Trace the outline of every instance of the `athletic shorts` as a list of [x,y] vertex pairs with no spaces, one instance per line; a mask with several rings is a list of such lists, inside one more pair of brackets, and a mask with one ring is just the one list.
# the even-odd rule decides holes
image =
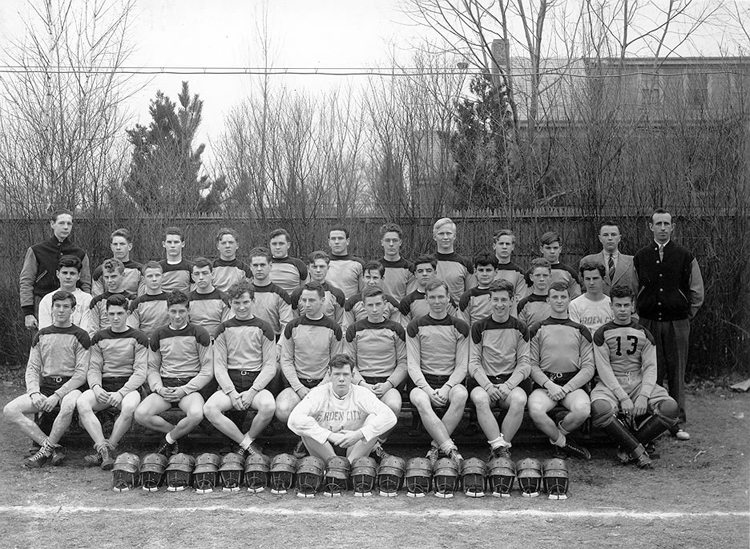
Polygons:
[[[491,384],[496,385],[505,383],[512,376],[508,375],[502,375],[500,376],[487,376]],[[468,379],[467,388],[470,394],[474,388],[479,387],[478,382],[472,377]]]
[[260,373],[259,371],[239,370],[233,369],[228,371],[230,378],[234,385],[236,391],[240,393],[245,391],[251,388]]
[[115,392],[120,390],[128,381],[130,379],[129,376],[115,377],[102,377],[101,383],[101,387],[107,392]]
[[[298,378],[299,382],[306,388],[311,389],[319,385],[322,379]],[[292,387],[289,382],[284,375],[282,379],[284,389]]]
[[[390,378],[387,376],[382,377],[378,376],[362,376],[363,380],[370,385],[374,385],[380,383],[385,383]],[[406,388],[406,379],[400,383],[399,386],[393,387],[403,394]]]
[[[182,387],[188,383],[193,379],[192,377],[180,378],[170,378],[162,377],[162,383],[164,387]],[[202,397],[205,403],[216,390],[218,386],[214,379],[201,389],[197,391]],[[178,407],[179,402],[172,402],[172,407]]]
[[[604,400],[610,403],[615,411],[619,411],[620,404],[617,398],[611,390],[603,383],[599,382],[591,392],[590,397],[591,401],[598,400]],[[655,385],[648,400],[648,412],[652,413],[655,406],[661,402],[672,399],[666,389],[659,385]],[[626,386],[623,384],[623,388],[633,402],[640,392],[641,382],[640,377],[636,382]],[[624,378],[618,376],[618,381],[623,382]]]
[[[547,377],[553,382],[558,385],[562,387],[572,379],[579,373],[577,372],[556,373],[554,372],[544,372]],[[540,389],[544,389],[544,387],[534,382],[532,390]],[[586,390],[586,386],[583,387],[583,389]]]
[[[40,387],[40,393],[46,397],[48,397],[55,393],[59,389],[72,377],[68,376],[45,376],[41,378]],[[84,383],[82,386],[76,389],[82,392],[87,390],[88,386]]]

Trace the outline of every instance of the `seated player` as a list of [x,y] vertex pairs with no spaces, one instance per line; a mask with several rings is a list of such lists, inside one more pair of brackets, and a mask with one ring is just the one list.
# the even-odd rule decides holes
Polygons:
[[222,292],[226,292],[232,285],[243,280],[252,278],[249,266],[237,258],[236,254],[239,247],[239,239],[236,231],[229,228],[220,228],[216,237],[216,246],[219,252],[220,257],[212,262],[213,282],[214,287]]
[[[324,293],[322,308],[323,315],[337,324],[341,324],[343,320],[343,315],[346,299],[343,292],[338,288],[328,282],[327,277],[330,261],[328,255],[322,251],[313,251],[308,258],[308,262],[310,282],[314,282],[320,285]],[[304,290],[304,285],[291,294],[292,309],[296,315],[301,316],[304,312],[301,303],[301,296]]]
[[580,275],[584,285],[585,293],[572,300],[569,307],[569,315],[572,320],[586,326],[593,335],[599,327],[612,320],[613,316],[610,298],[604,292],[604,282],[605,268],[602,263],[592,260],[586,260],[580,264]]
[[[492,310],[492,315],[477,322],[471,328],[469,372],[476,386],[471,390],[470,396],[476,407],[478,421],[490,445],[490,460],[499,457],[509,458],[513,438],[521,426],[527,399],[526,392],[518,385],[529,377],[531,369],[529,361],[529,337],[527,328],[512,315],[515,286],[506,280],[491,283],[489,288]],[[500,428],[492,411],[495,406],[507,410]]]
[[[133,248],[132,237],[129,230],[121,228],[111,232],[110,243],[110,248],[114,258],[122,262],[124,266],[123,279],[123,288],[133,295],[138,295],[143,292],[142,281],[142,265],[130,259],[130,254]],[[106,289],[102,276],[103,272],[102,266],[98,266],[94,271],[92,277],[92,295],[95,296],[102,294]]]
[[291,237],[287,231],[281,228],[270,231],[268,245],[273,257],[273,261],[271,265],[271,281],[286,291],[290,296],[307,280],[308,274],[306,263],[300,259],[289,256],[289,249],[291,245]]
[[[571,321],[568,316],[568,306],[571,300],[567,282],[559,281],[551,285],[548,298],[551,310],[551,316],[540,323],[536,323],[529,328],[531,376],[534,382],[534,389],[528,399],[528,410],[533,423],[548,437],[553,445],[569,456],[587,460],[591,457],[589,451],[572,441],[568,434],[580,427],[590,415],[590,399],[584,387],[592,378],[595,372],[591,334],[585,326]],[[569,412],[557,423],[547,414],[559,404]]]
[[106,300],[113,295],[120,295],[126,298],[128,303],[137,296],[124,289],[123,284],[124,280],[123,276],[124,270],[124,266],[122,262],[117,259],[107,259],[102,265],[102,275],[105,291],[93,298],[90,303],[90,319],[88,332],[90,336],[101,330],[106,329],[109,325],[109,319],[106,308]]
[[578,274],[574,268],[566,264],[561,263],[559,259],[562,252],[562,248],[561,239],[558,233],[554,231],[548,231],[543,234],[540,240],[540,250],[543,258],[550,262],[551,270],[551,275],[550,284],[559,281],[563,281],[569,285],[570,294],[571,300],[581,295],[581,286]]
[[541,258],[537,258],[532,261],[529,275],[532,285],[531,293],[529,294],[519,302],[517,307],[518,313],[518,319],[527,326],[543,321],[550,316],[550,306],[548,300],[548,294],[550,282],[551,271],[549,262],[545,259]]
[[[210,394],[200,394],[213,378],[213,351],[209,334],[204,328],[189,322],[189,297],[181,291],[170,292],[167,302],[169,318],[169,324],[156,329],[150,337],[150,350],[147,379],[152,393],[143,400],[136,410],[135,418],[138,423],[148,428],[165,434],[165,438],[157,451],[167,457],[180,452],[178,440],[190,433],[203,419],[203,407]],[[159,415],[174,406],[178,407],[187,415],[174,426]]]
[[[429,313],[410,322],[407,328],[407,366],[409,375],[414,386],[410,393],[410,399],[418,411],[423,424],[432,439],[432,445],[426,456],[435,464],[441,453],[452,458],[460,469],[463,459],[456,445],[450,437],[462,418],[468,394],[466,387],[462,383],[466,377],[469,355],[469,326],[463,321],[448,314],[449,295],[447,285],[442,281],[432,281],[426,287],[426,299],[430,309]],[[437,415],[434,407],[447,408],[441,420]]]
[[[14,399],[5,406],[3,412],[4,418],[18,427],[21,432],[41,446],[37,453],[25,460],[24,466],[28,468],[40,468],[49,460],[54,465],[60,465],[66,457],[65,448],[58,444],[71,422],[77,399],[81,394],[80,389],[85,383],[89,359],[90,339],[85,331],[71,323],[71,316],[76,306],[75,297],[68,291],[57,291],[52,298],[52,308],[53,324],[38,331],[33,340],[25,375],[26,393]],[[53,423],[49,435],[45,434],[29,415],[39,413],[50,413],[59,406],[59,412]]]
[[[398,323],[385,317],[386,300],[382,289],[377,286],[368,286],[362,293],[362,302],[367,314],[366,318],[357,321],[346,329],[347,347],[356,367],[355,372],[355,384],[369,390],[392,410],[398,418],[402,405],[401,391],[407,376],[407,366],[404,328]],[[383,452],[381,446],[377,445],[374,449],[382,460]],[[386,437],[385,433],[380,440],[380,444],[384,444]]]
[[[359,292],[347,300],[345,306],[344,319],[342,323],[342,329],[346,330],[347,327],[353,324],[357,321],[367,318],[368,314],[363,301],[363,292]],[[365,288],[370,287],[382,288],[385,272],[385,268],[379,261],[370,261],[365,264],[363,273],[363,277]],[[385,302],[383,313],[384,319],[390,320],[401,323],[401,315],[399,309],[399,302],[393,297],[382,293]]]
[[206,329],[211,337],[215,337],[223,321],[229,319],[231,311],[227,296],[213,285],[213,269],[212,264],[208,259],[200,257],[193,260],[192,265],[192,278],[195,289],[189,294],[190,304],[189,309],[191,322]]
[[249,252],[250,257],[252,280],[252,286],[254,290],[253,309],[253,314],[271,325],[277,339],[286,326],[293,318],[291,303],[291,298],[284,289],[272,282],[270,275],[273,263],[271,253],[267,248],[259,247],[253,249]]
[[166,257],[159,262],[163,270],[162,288],[164,292],[170,293],[176,290],[188,294],[191,288],[192,265],[189,261],[183,258],[183,252],[185,245],[185,241],[182,230],[177,227],[166,227],[162,244],[165,250]]
[[381,245],[384,251],[384,255],[379,261],[386,268],[383,277],[383,288],[386,295],[391,295],[400,302],[405,296],[416,288],[416,281],[414,275],[414,267],[412,263],[401,257],[400,251],[402,243],[402,229],[398,224],[389,222],[380,227]]
[[39,329],[53,325],[52,308],[52,297],[59,290],[70,292],[76,298],[76,305],[71,316],[72,323],[88,332],[90,321],[90,305],[92,296],[77,287],[81,270],[81,260],[73,255],[65,255],[60,258],[56,275],[60,283],[60,288],[44,296],[40,302],[39,307],[38,325]]
[[[629,286],[620,285],[613,288],[610,293],[614,319],[598,329],[594,336],[594,349],[597,371],[600,380],[591,393],[592,425],[603,429],[619,446],[618,456],[622,462],[636,461],[638,467],[644,469],[653,467],[645,447],[657,437],[678,423],[679,409],[677,402],[671,398],[665,389],[656,383],[657,359],[653,336],[643,327],[632,319],[634,307],[634,296]],[[619,418],[618,414],[624,415],[624,422]]]
[[[417,285],[417,289],[408,294],[399,304],[399,310],[401,314],[402,323],[405,327],[412,321],[429,313],[430,309],[426,296],[426,287],[431,283],[437,279],[437,260],[431,255],[422,255],[415,260],[415,272]],[[456,313],[456,308],[454,300],[449,296],[447,313],[453,317]]]
[[[92,438],[96,454],[84,457],[87,464],[100,466],[104,470],[110,470],[114,464],[117,445],[130,428],[135,411],[141,400],[139,390],[146,380],[148,361],[148,339],[145,334],[127,326],[127,299],[121,295],[111,295],[106,302],[106,308],[109,319],[109,328],[97,332],[92,339],[87,379],[89,388],[77,399],[77,407],[81,424]],[[120,410],[108,439],[104,437],[101,424],[95,413],[111,408]]]
[[378,438],[396,426],[396,417],[391,409],[380,401],[370,390],[352,384],[353,374],[353,360],[348,355],[339,354],[332,357],[328,369],[331,382],[313,388],[294,409],[289,417],[288,426],[296,434],[300,436],[306,448],[310,454],[325,461],[337,455],[337,448],[351,462],[359,457],[368,456],[378,442]]
[[168,294],[162,290],[163,267],[157,262],[149,261],[143,266],[143,277],[145,289],[144,294],[131,301],[129,309],[128,325],[150,336],[156,328],[169,324],[169,316],[167,310],[167,302]]
[[495,256],[486,252],[480,252],[473,258],[474,274],[477,284],[476,286],[468,290],[460,297],[459,304],[459,316],[470,325],[488,316],[492,313],[492,309],[489,288],[490,284],[495,280],[497,265],[497,260]]
[[[277,353],[274,333],[270,324],[253,314],[254,292],[252,284],[247,279],[233,285],[228,291],[234,317],[222,323],[214,343],[214,372],[219,388],[204,405],[204,415],[215,427],[239,445],[241,455],[261,453],[254,442],[272,420],[275,412],[275,399],[266,387],[276,374]],[[224,414],[231,409],[243,411],[252,408],[256,413],[248,432],[244,433]]]
[[[326,375],[331,358],[342,351],[342,331],[340,326],[324,315],[325,300],[326,294],[322,285],[317,282],[309,282],[303,286],[299,299],[301,316],[288,323],[280,339],[281,356],[280,361],[285,388],[276,398],[276,416],[280,422],[286,424],[290,413],[308,393],[311,389],[328,381]],[[295,450],[297,456],[304,450],[301,441]]]
[[498,260],[498,267],[495,280],[508,280],[514,287],[514,300],[513,309],[510,315],[518,317],[518,304],[528,293],[528,287],[526,283],[526,278],[524,270],[512,260],[512,256],[515,246],[515,234],[509,229],[501,229],[494,234],[493,243],[495,254]]

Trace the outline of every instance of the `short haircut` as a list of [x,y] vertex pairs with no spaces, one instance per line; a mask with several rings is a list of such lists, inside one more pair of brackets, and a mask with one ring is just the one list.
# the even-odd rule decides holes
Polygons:
[[554,231],[547,231],[540,237],[540,242],[542,246],[546,245],[550,245],[556,242],[562,244],[560,237],[558,233]]
[[437,260],[434,255],[425,254],[418,256],[414,262],[414,267],[416,271],[417,266],[421,264],[430,264],[435,270],[437,267]]
[[190,303],[189,296],[183,292],[179,290],[174,290],[167,295],[167,306],[168,308],[174,305],[178,305],[183,304],[187,305]]
[[450,295],[448,286],[446,282],[440,279],[436,279],[428,283],[425,288],[425,294],[431,291],[441,287],[445,288],[447,295]]
[[580,264],[579,271],[582,278],[584,274],[584,271],[588,271],[597,270],[604,279],[606,272],[605,266],[601,262],[594,260],[590,259],[584,261]]
[[658,208],[654,209],[650,217],[651,222],[653,222],[653,219],[654,215],[659,214],[666,214],[670,216],[671,219],[673,217],[671,213],[662,207]]
[[501,237],[506,236],[511,236],[511,241],[514,245],[516,238],[512,230],[508,229],[501,229],[494,234],[493,239],[493,243],[497,243]]
[[61,215],[68,215],[72,217],[73,219],[74,215],[72,211],[67,209],[58,209],[53,211],[50,215],[50,221],[52,222],[56,222]]
[[529,271],[530,276],[537,268],[545,268],[551,271],[551,265],[549,261],[543,258],[536,258],[531,261]]
[[74,268],[80,273],[82,267],[82,263],[80,259],[76,256],[72,255],[64,255],[59,259],[58,266],[57,270],[60,271],[64,267],[70,268]]
[[402,237],[403,232],[401,226],[397,224],[392,222],[384,223],[380,228],[380,233],[381,239],[387,232],[393,232],[397,233],[399,238],[403,238]]
[[128,306],[128,301],[126,297],[120,294],[114,294],[107,298],[106,303],[106,310],[110,310],[110,307],[117,306],[121,307],[127,310]]
[[345,366],[349,366],[350,370],[354,371],[353,370],[354,366],[354,362],[351,356],[347,354],[335,354],[331,359],[329,363],[329,370],[344,368]]
[[167,227],[164,231],[164,236],[165,240],[168,235],[174,235],[179,236],[181,241],[185,242],[185,236],[184,238],[183,232],[180,228],[173,226],[169,226],[171,227]]
[[611,289],[610,294],[610,299],[612,300],[616,298],[628,298],[633,300],[634,296],[632,289],[626,285],[617,285]]
[[308,264],[312,265],[319,259],[323,259],[328,265],[330,262],[330,258],[327,253],[321,250],[317,250],[310,253],[308,257]]
[[123,263],[119,259],[111,258],[104,261],[102,265],[103,272],[107,273],[116,272],[122,274],[125,268]]
[[116,237],[123,237],[129,244],[132,243],[132,236],[129,230],[122,228],[118,228],[111,233],[110,238],[110,243]]
[[362,290],[361,297],[363,304],[367,298],[381,296],[385,295],[382,289],[376,286],[369,286]]
[[495,292],[507,292],[509,297],[512,299],[514,296],[514,286],[510,281],[503,279],[493,282],[489,285],[488,290],[491,294]]
[[233,237],[235,241],[239,241],[237,232],[233,229],[225,227],[223,227],[218,230],[216,237],[216,242],[219,243],[224,236],[229,235]]
[[346,240],[347,239],[349,239],[349,229],[340,224],[336,224],[329,229],[328,234],[329,239],[330,237],[331,232],[336,231],[340,231],[344,232]]
[[322,300],[325,296],[325,291],[323,287],[319,282],[315,281],[310,281],[312,282],[308,282],[302,286],[302,291],[312,291],[317,293]]
[[363,269],[363,273],[367,273],[372,270],[377,270],[380,274],[381,278],[385,275],[385,266],[377,260],[371,260],[366,263]]
[[606,220],[601,223],[599,228],[599,232],[601,232],[601,229],[606,226],[612,226],[616,227],[619,232],[619,225],[612,220]]
[[248,293],[250,298],[254,300],[254,286],[250,281],[246,280],[241,280],[228,288],[226,294],[230,300],[239,299],[244,293]]
[[570,297],[570,291],[569,284],[564,281],[557,281],[552,283],[549,289],[550,292],[554,290],[555,291],[565,291]]
[[192,260],[192,264],[191,273],[193,268],[197,268],[201,269],[207,267],[208,267],[211,272],[213,271],[213,262],[208,259],[204,257],[197,257]]
[[58,290],[53,294],[52,299],[52,304],[58,301],[62,301],[67,299],[71,301],[71,304],[74,308],[76,305],[76,299],[73,293],[66,291],[62,290]]
[[491,266],[497,270],[499,263],[496,256],[488,252],[479,252],[473,257],[473,262],[474,266]]
[[270,265],[273,257],[271,252],[269,248],[263,247],[255,247],[249,251],[249,257],[251,262],[253,257],[263,257],[267,260]]
[[161,272],[163,273],[163,268],[161,264],[159,262],[151,260],[151,261],[146,262],[143,266],[141,270],[142,274],[145,275],[146,270],[149,269],[157,269]]
[[449,224],[453,226],[454,233],[456,230],[456,225],[452,219],[448,217],[438,219],[433,226],[433,235],[437,234],[438,230],[442,227]]
[[290,234],[284,228],[278,228],[271,231],[268,236],[268,241],[280,236],[285,236],[287,243],[291,242]]

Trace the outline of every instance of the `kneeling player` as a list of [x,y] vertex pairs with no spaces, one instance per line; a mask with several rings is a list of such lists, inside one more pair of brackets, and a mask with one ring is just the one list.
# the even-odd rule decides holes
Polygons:
[[[81,393],[79,389],[85,382],[89,358],[90,337],[83,329],[71,323],[71,316],[76,304],[75,296],[66,291],[59,291],[52,295],[52,310],[53,324],[38,331],[33,340],[25,376],[27,392],[6,405],[3,411],[4,417],[40,446],[39,451],[24,461],[24,467],[41,468],[49,459],[54,466],[61,464],[65,457],[65,449],[58,443],[70,425],[77,400]],[[29,415],[37,413],[50,413],[59,405],[60,409],[48,437]]]
[[[633,292],[628,286],[616,286],[610,293],[614,320],[600,327],[594,335],[594,347],[597,371],[600,381],[591,393],[591,404],[593,425],[602,429],[621,446],[617,456],[625,463],[634,459],[639,468],[651,468],[651,460],[644,447],[665,431],[678,423],[679,407],[664,388],[656,384],[657,367],[656,352],[653,336],[643,327],[631,319],[633,311]],[[619,412],[624,416],[625,424],[617,417]],[[628,427],[637,425],[637,429],[632,430]]]
[[[84,392],[77,402],[80,421],[93,440],[96,454],[84,458],[88,464],[101,466],[103,470],[110,470],[114,464],[115,451],[118,443],[131,426],[135,411],[141,401],[139,390],[146,379],[148,360],[148,339],[145,334],[127,326],[128,302],[124,296],[116,294],[106,298],[106,310],[109,322],[109,328],[97,332],[92,339],[91,355],[87,378],[90,389]],[[109,439],[105,439],[100,422],[95,413],[109,408],[115,408],[120,410],[111,432]]]
[[[471,333],[469,372],[477,385],[472,389],[470,396],[476,407],[478,421],[492,449],[488,461],[498,457],[510,458],[512,440],[521,425],[527,400],[526,392],[518,385],[529,376],[531,370],[529,360],[529,337],[527,328],[510,313],[514,306],[514,286],[508,280],[500,280],[489,285],[491,316],[478,321],[472,326]],[[507,411],[500,428],[492,411],[497,405]]]
[[[158,452],[168,457],[180,451],[176,441],[193,430],[203,419],[204,396],[200,392],[213,379],[213,357],[210,337],[206,329],[188,322],[189,297],[184,293],[178,290],[169,294],[167,301],[170,324],[156,329],[150,337],[150,352],[147,378],[152,392],[136,409],[135,418],[138,423],[148,428],[165,434],[164,442],[160,445]],[[159,415],[176,405],[187,415],[174,426]]]
[[342,354],[333,356],[328,367],[331,382],[313,388],[289,415],[288,427],[300,437],[310,454],[325,461],[337,455],[335,447],[343,449],[350,462],[359,457],[367,456],[374,449],[379,437],[394,427],[396,423],[396,417],[389,407],[384,404],[369,390],[352,384],[353,360],[347,355]]
[[[265,388],[275,375],[277,355],[274,331],[271,324],[253,315],[254,293],[252,283],[244,280],[231,286],[227,293],[235,317],[222,323],[214,342],[214,373],[220,388],[209,398],[204,407],[204,415],[214,426],[240,446],[240,455],[261,453],[253,443],[273,418],[276,410],[274,396]],[[238,427],[225,413],[232,409],[242,411],[250,408],[257,412],[247,433],[242,433]]]
[[[410,399],[418,411],[424,427],[432,438],[432,444],[427,456],[433,464],[437,461],[441,452],[449,456],[461,468],[463,459],[451,437],[462,417],[468,394],[466,387],[462,383],[467,373],[469,353],[468,345],[469,327],[465,322],[448,314],[450,298],[447,285],[442,281],[432,281],[425,287],[429,313],[410,322],[407,328],[407,355],[408,373],[415,387],[410,391]],[[447,407],[442,419],[437,416],[434,407]]]
[[[551,443],[568,455],[587,460],[591,457],[589,451],[573,442],[568,435],[583,424],[590,415],[590,399],[583,387],[591,380],[595,372],[591,335],[587,327],[569,320],[568,313],[570,295],[567,282],[558,281],[551,285],[548,296],[551,312],[550,317],[540,323],[536,323],[529,328],[531,376],[535,384],[535,389],[528,398],[529,415],[537,427],[549,437]],[[559,404],[570,411],[557,424],[547,414]]]

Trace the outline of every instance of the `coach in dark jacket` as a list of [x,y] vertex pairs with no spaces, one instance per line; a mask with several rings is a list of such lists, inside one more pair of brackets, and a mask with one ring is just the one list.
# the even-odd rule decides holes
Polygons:
[[70,236],[73,228],[73,213],[67,210],[57,210],[51,215],[50,224],[54,234],[50,239],[32,246],[27,250],[19,277],[20,297],[21,307],[25,316],[25,326],[30,329],[37,328],[37,306],[45,295],[59,287],[59,281],[57,277],[58,261],[64,255],[73,255],[79,258],[83,264],[80,273],[80,285],[82,290],[91,293],[91,279],[89,259],[85,251],[70,240]]
[[[674,227],[671,214],[662,209],[656,209],[648,226],[654,235],[654,241],[636,252],[634,262],[639,290],[636,305],[641,324],[651,332],[656,340],[657,356],[657,382],[663,386],[666,378],[670,396],[676,400],[680,408],[680,422],[685,422],[685,375],[689,343],[690,321],[696,314],[704,300],[703,280],[698,264],[691,252],[670,240]],[[672,432],[679,440],[689,440],[689,434],[677,425]]]

